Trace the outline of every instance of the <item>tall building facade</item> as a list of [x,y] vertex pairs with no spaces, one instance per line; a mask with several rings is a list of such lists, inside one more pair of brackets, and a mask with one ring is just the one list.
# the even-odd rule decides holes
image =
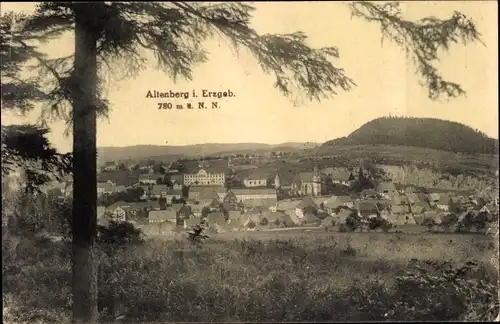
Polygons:
[[198,186],[225,186],[225,173],[209,173],[203,169],[201,169],[196,173],[188,173],[184,174],[184,185],[189,186],[193,185]]

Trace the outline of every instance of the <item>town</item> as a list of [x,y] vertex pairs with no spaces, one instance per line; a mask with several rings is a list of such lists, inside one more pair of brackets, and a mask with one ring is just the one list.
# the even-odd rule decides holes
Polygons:
[[[259,160],[254,157],[252,164],[242,164],[237,161],[249,162],[244,158],[235,155],[230,157],[191,159],[189,171],[181,158],[166,165],[151,160],[138,163],[126,163],[119,161],[109,161],[100,167],[98,178],[98,222],[103,225],[110,221],[129,222],[139,227],[147,234],[165,234],[180,229],[188,229],[203,223],[214,232],[247,231],[264,231],[297,228],[323,228],[327,230],[352,231],[365,228],[386,231],[439,227],[445,229],[458,226],[468,229],[486,230],[487,225],[498,216],[498,190],[468,191],[421,187],[396,183],[376,165],[362,161],[358,167],[318,167],[317,157],[310,158],[312,169],[304,172],[266,171],[259,167]],[[60,197],[71,193],[71,182],[53,184],[51,192]],[[278,160],[287,154],[274,152],[267,156]]]

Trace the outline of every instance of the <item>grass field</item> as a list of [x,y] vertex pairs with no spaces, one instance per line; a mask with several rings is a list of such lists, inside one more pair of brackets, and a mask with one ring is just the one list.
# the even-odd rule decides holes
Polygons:
[[[188,249],[181,260],[174,251],[188,247],[188,241],[177,239],[148,239],[144,245],[126,247],[111,257],[103,257],[100,264],[100,306],[120,305],[126,311],[128,321],[145,322],[184,321],[254,321],[356,321],[379,320],[484,320],[498,314],[496,271],[490,264],[496,249],[493,238],[482,235],[407,233],[403,234],[302,232],[218,233],[207,240],[200,249]],[[4,264],[16,264],[18,269],[4,269],[4,322],[19,323],[62,323],[69,320],[71,303],[70,284],[71,273],[67,250],[64,246],[45,242],[27,246],[22,258],[4,260]],[[477,259],[480,267],[466,277],[451,279],[451,275],[462,263]],[[447,264],[427,265],[423,273],[418,273],[417,262],[413,258],[422,261],[451,261]],[[103,320],[108,319],[103,311]]]

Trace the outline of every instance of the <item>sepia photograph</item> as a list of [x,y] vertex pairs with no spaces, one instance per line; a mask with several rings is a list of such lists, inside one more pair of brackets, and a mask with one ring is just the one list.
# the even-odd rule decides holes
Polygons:
[[228,322],[233,323],[447,321],[500,322],[499,227],[498,24],[497,1],[465,1],[428,1],[96,2],[2,2],[0,16],[1,35],[2,275],[3,322],[8,324]]

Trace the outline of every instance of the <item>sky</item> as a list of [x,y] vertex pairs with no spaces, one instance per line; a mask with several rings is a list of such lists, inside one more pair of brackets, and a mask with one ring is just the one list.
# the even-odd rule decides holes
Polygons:
[[[478,43],[453,45],[448,53],[443,53],[436,66],[446,79],[458,83],[467,91],[467,95],[445,102],[434,102],[427,98],[427,89],[421,86],[414,67],[401,49],[389,41],[381,42],[380,26],[351,16],[348,6],[340,2],[262,2],[253,4],[256,8],[253,14],[252,25],[259,33],[286,33],[301,31],[307,35],[312,47],[335,46],[340,49],[340,58],[333,61],[336,66],[344,69],[346,74],[358,85],[347,93],[341,90],[333,98],[319,102],[303,102],[299,107],[273,87],[274,78],[264,73],[253,56],[245,51],[236,54],[226,39],[218,38],[208,41],[206,47],[210,54],[208,62],[194,68],[193,81],[173,81],[152,63],[134,79],[106,83],[105,94],[111,104],[109,118],[98,121],[97,146],[164,145],[184,145],[204,143],[226,143],[255,142],[275,144],[286,142],[322,142],[347,135],[370,120],[388,115],[437,118],[459,122],[480,130],[491,137],[498,138],[498,64],[497,1],[427,1],[423,2],[401,2],[405,18],[418,19],[428,16],[448,19],[456,10],[473,19],[485,45]],[[211,91],[232,91],[236,96],[219,100],[219,109],[169,110],[158,109],[158,102],[187,103],[181,99],[173,100],[146,98],[148,90],[191,92],[195,89],[200,96],[203,89]],[[49,141],[63,152],[71,151],[72,137],[63,136],[65,125],[63,121],[50,123]],[[70,34],[40,48],[53,57],[69,55],[74,49],[74,41]],[[2,124],[35,122],[40,112],[35,111],[25,118],[2,112]],[[34,3],[2,3],[2,12],[13,10],[28,12],[34,8]]]

